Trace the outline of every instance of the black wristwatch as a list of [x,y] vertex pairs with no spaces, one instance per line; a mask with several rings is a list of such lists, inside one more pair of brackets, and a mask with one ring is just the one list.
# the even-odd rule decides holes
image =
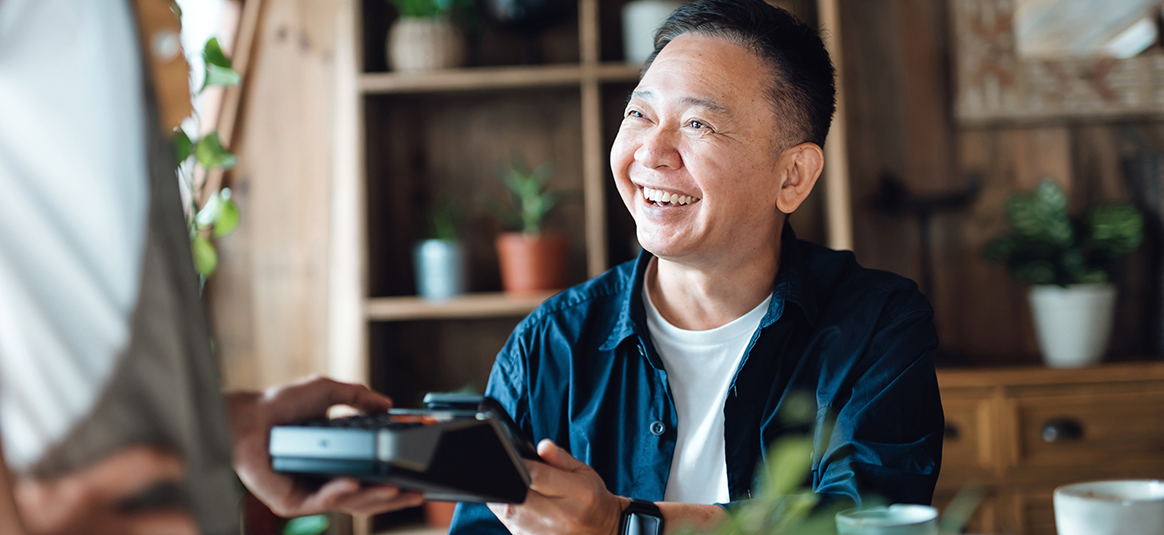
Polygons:
[[618,532],[618,535],[662,535],[664,522],[661,511],[654,503],[629,497],[630,502],[627,508],[623,511]]

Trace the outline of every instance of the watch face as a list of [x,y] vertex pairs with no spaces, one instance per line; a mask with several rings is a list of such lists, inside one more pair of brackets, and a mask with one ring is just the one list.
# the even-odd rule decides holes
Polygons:
[[626,523],[626,528],[623,535],[659,535],[661,532],[659,528],[660,520],[658,517],[637,513],[631,513],[627,516]]

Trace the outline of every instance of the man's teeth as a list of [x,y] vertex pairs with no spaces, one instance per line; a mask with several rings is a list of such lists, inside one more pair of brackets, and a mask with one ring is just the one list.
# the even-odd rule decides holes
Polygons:
[[661,204],[666,203],[682,205],[687,205],[700,199],[692,196],[687,196],[655,189],[643,187],[644,197],[648,200],[656,202]]

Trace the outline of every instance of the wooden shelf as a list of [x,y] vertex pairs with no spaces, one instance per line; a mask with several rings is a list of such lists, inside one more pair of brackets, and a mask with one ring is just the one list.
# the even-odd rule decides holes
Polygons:
[[365,94],[394,94],[447,92],[567,86],[576,85],[590,77],[603,82],[630,82],[638,79],[640,66],[621,63],[605,63],[592,67],[576,64],[499,67],[485,67],[414,73],[365,73],[359,76],[359,88]]
[[527,314],[557,292],[551,291],[521,296],[512,296],[501,293],[491,293],[469,294],[443,301],[432,301],[413,296],[405,297],[370,298],[365,301],[364,312],[367,319],[373,321],[397,321],[507,317],[521,316]]

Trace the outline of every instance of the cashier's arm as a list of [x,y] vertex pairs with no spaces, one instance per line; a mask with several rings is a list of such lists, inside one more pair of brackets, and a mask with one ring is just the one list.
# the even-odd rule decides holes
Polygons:
[[[190,511],[179,507],[126,511],[123,502],[161,484],[180,484],[186,477],[183,459],[172,452],[148,446],[134,446],[119,451],[82,470],[49,480],[20,477],[10,473],[0,451],[0,533],[18,535],[125,535],[148,534],[193,535],[199,532]],[[266,440],[271,426],[324,415],[332,405],[346,405],[368,411],[388,410],[392,401],[360,385],[341,383],[323,378],[313,378],[261,392],[227,392],[225,398],[230,422],[234,467],[250,491],[280,516],[299,516],[335,510],[353,514],[372,514],[421,504],[424,496],[389,486],[364,486],[352,479],[336,479],[318,488],[309,488],[286,476],[271,472]]]
[[[549,440],[543,440],[538,445],[538,454],[544,462],[526,461],[531,479],[531,489],[524,504],[489,504],[489,507],[512,534],[597,535],[612,535],[616,533],[622,512],[630,501],[626,498],[614,495],[607,490],[600,476],[587,465],[577,460]],[[683,526],[705,529],[715,527],[727,519],[726,513],[718,505],[708,505],[656,502],[663,514],[666,533],[673,533]]]

